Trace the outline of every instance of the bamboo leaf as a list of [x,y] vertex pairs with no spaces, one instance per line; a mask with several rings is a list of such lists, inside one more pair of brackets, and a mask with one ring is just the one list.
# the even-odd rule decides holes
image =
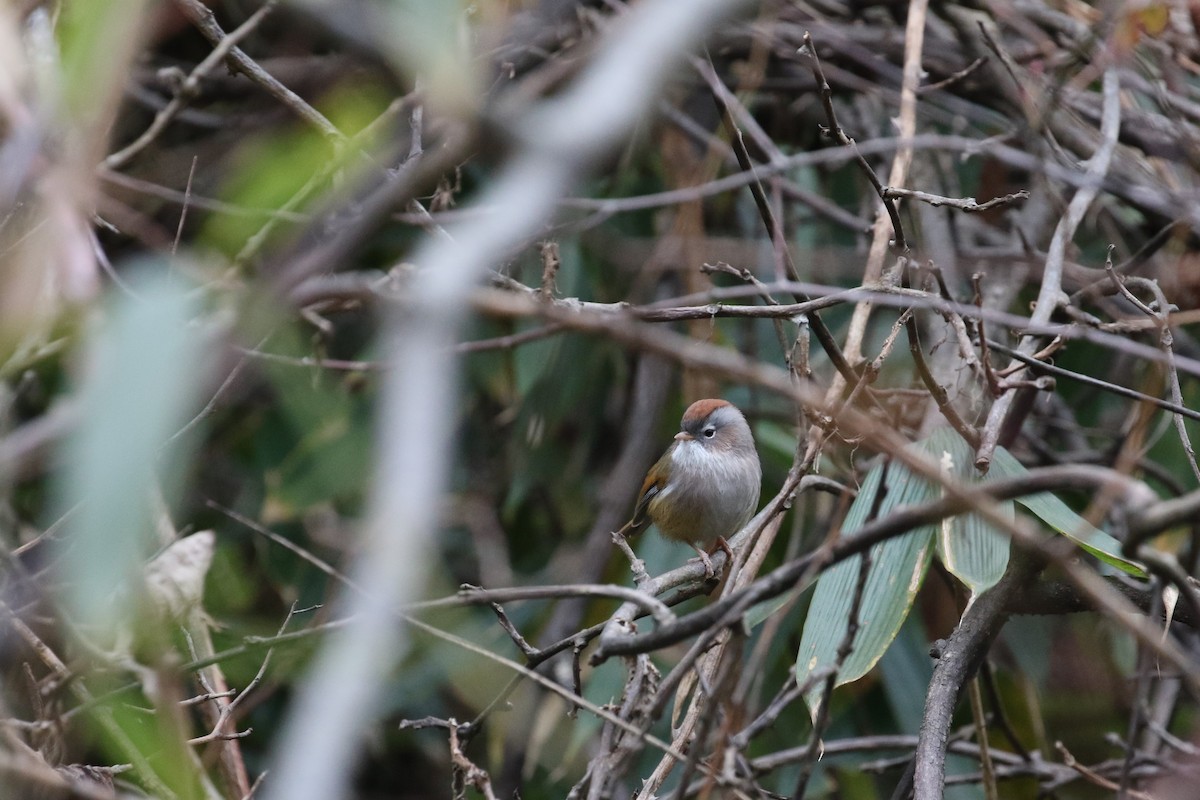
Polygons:
[[[886,541],[871,549],[871,559],[858,616],[859,627],[850,652],[838,672],[835,685],[842,685],[865,675],[876,663],[894,639],[910,609],[930,561],[934,526],[926,526]],[[818,581],[805,623],[796,664],[797,682],[802,684],[811,676],[836,664],[837,651],[846,635],[854,593],[863,557],[857,556],[840,563],[823,573]],[[842,536],[850,536],[870,519],[872,509],[877,504],[880,517],[901,506],[925,503],[935,497],[934,487],[903,469],[885,462],[870,470],[844,522]],[[811,713],[815,716],[823,693],[824,681],[819,681],[804,697]],[[887,477],[883,498],[876,501],[885,472]]]
[[[1141,565],[1121,555],[1121,543],[1111,535],[1093,526],[1072,510],[1053,493],[1045,492],[1017,498],[1017,502],[1052,528],[1056,530],[1105,563],[1136,577],[1146,577],[1146,572]],[[1003,447],[997,447],[990,474],[999,477],[1019,477],[1028,473],[1027,469]]]
[[[937,527],[936,543],[938,556],[948,571],[956,577],[976,596],[999,581],[1008,565],[1010,543],[1008,537],[986,522],[977,513],[944,518]],[[978,483],[982,478],[974,466],[974,453],[969,444],[950,428],[940,428],[922,443],[933,458],[939,461],[947,475],[965,483]],[[1016,517],[1013,501],[998,502],[1002,514],[1009,519]]]

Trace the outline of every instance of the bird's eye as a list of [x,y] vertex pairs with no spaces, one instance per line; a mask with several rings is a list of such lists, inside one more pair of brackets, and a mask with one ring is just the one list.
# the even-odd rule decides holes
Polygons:
[[703,434],[705,437],[710,439],[714,437],[716,431],[715,427],[710,426],[703,429]]

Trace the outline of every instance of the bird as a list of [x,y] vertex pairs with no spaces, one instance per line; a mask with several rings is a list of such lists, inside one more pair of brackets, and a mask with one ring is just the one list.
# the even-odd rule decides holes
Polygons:
[[619,532],[625,535],[635,532],[649,519],[665,538],[688,543],[697,550],[708,577],[715,575],[709,555],[722,548],[733,559],[727,538],[740,530],[756,511],[761,490],[761,465],[750,428],[742,412],[727,400],[710,398],[695,401],[686,410],[672,444],[647,473],[632,518]]

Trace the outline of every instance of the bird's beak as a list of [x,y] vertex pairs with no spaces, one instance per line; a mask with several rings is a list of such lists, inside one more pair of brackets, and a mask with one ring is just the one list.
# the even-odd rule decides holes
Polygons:
[[674,436],[675,441],[692,441],[695,437],[689,433],[685,431],[681,431]]

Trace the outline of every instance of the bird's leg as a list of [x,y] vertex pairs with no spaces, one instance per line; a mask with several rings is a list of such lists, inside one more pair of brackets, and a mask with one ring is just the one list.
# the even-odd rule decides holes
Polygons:
[[735,559],[735,555],[726,539],[722,536],[718,536],[713,545],[709,548],[708,553],[713,555],[718,550],[724,551],[727,556],[729,565],[732,566]]
[[712,563],[709,557],[709,553],[699,546],[693,545],[699,555],[699,559],[703,565],[705,570],[705,581],[715,579],[716,573]]
[[703,564],[705,568],[705,576],[706,580],[710,580],[716,576],[715,569],[711,561],[710,556],[714,554],[719,550],[724,552],[727,556],[727,565],[732,566],[734,562],[734,553],[729,544],[723,536],[718,536],[715,542],[706,550],[697,545],[693,544],[693,546],[699,554],[699,559]]

